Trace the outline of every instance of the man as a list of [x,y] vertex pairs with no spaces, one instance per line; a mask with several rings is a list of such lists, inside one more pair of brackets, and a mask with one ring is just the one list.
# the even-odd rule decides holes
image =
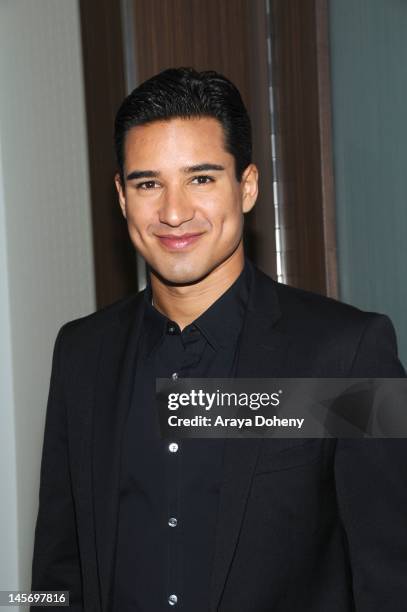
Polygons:
[[257,194],[257,170],[251,160],[250,122],[238,91],[227,79],[213,72],[176,69],[163,72],[141,85],[125,99],[116,117],[115,134],[119,171],[115,179],[119,200],[132,242],[150,267],[147,290],[61,328],[56,341],[45,433],[33,568],[33,589],[70,590],[72,610],[129,612],[166,610],[241,612],[394,612],[404,610],[407,593],[407,496],[405,482],[406,444],[399,440],[269,439],[217,439],[161,440],[154,402],[154,385],[156,377],[400,377],[405,373],[397,358],[394,333],[389,319],[274,282],[245,259],[242,245],[243,215],[254,206]]

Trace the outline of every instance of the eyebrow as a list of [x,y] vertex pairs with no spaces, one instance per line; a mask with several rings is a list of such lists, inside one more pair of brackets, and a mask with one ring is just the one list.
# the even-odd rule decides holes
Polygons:
[[[224,166],[217,164],[207,163],[200,164],[189,166],[182,169],[184,173],[190,174],[193,173],[207,171],[221,171],[225,170]],[[126,180],[134,180],[142,178],[156,178],[160,176],[160,172],[155,170],[135,170],[127,175]]]
[[128,174],[126,178],[127,180],[131,180],[143,178],[155,178],[159,176],[161,174],[157,171],[151,170],[135,170]]
[[192,173],[206,171],[222,171],[226,169],[222,166],[222,165],[210,163],[202,163],[204,164],[200,164],[187,167],[182,170],[186,173]]

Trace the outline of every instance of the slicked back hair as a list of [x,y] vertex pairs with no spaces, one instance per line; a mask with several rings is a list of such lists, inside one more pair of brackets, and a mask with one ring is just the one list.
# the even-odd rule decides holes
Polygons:
[[236,179],[240,181],[244,170],[251,163],[252,155],[251,126],[248,114],[239,92],[235,85],[224,76],[214,71],[199,72],[191,68],[175,68],[162,71],[144,82],[130,93],[123,101],[116,115],[114,137],[117,162],[121,179],[124,185],[124,145],[127,132],[133,127],[176,118],[192,118],[211,117],[219,121],[223,129],[226,150],[234,157]]

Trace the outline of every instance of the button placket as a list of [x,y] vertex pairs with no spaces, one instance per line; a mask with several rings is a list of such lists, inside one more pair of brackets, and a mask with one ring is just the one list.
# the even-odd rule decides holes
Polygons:
[[[180,569],[179,512],[179,497],[180,493],[179,488],[179,467],[181,447],[180,442],[169,441],[167,448],[172,457],[168,457],[168,497],[167,518],[169,553],[168,561],[169,565],[167,579],[167,593],[170,593],[167,598],[167,605],[172,606],[180,606],[179,595],[181,588],[182,578],[180,573]],[[169,342],[176,342],[179,336],[179,344],[174,344],[175,353],[173,363],[168,365],[174,367],[175,371],[169,370],[169,376],[174,383],[178,380],[181,371],[183,371],[183,363],[186,359],[188,366],[191,359],[191,346],[186,351],[185,339],[182,335],[177,325],[169,322],[167,328],[168,335],[175,336]]]
[[179,603],[178,596],[172,589],[179,592],[180,582],[178,556],[179,552],[178,529],[176,529],[178,522],[177,515],[178,517],[179,489],[179,458],[180,446],[178,442],[173,441],[168,443],[168,449],[170,457],[168,457],[168,500],[167,517],[169,553],[168,561],[169,563],[167,579],[167,593],[171,593],[167,599],[168,606],[174,606]]

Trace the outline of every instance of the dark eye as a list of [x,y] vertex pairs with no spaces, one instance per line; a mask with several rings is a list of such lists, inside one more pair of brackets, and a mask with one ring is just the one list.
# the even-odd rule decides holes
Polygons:
[[148,181],[146,181],[138,184],[137,187],[139,189],[147,190],[154,189],[157,185],[156,181],[152,180]]
[[214,182],[214,179],[212,177],[204,175],[199,175],[201,176],[197,176],[191,181],[195,184],[203,185],[211,182]]

